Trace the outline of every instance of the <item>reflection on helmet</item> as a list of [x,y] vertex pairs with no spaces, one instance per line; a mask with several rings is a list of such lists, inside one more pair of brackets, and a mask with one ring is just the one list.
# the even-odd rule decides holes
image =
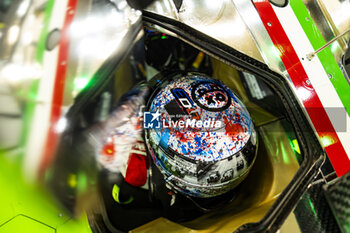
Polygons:
[[227,87],[217,80],[210,79],[200,74],[191,74],[163,83],[153,94],[144,117],[144,123],[146,142],[149,151],[154,162],[164,176],[168,184],[181,193],[197,197],[213,197],[227,192],[239,184],[247,175],[255,160],[257,144],[257,136],[250,115],[239,98]]

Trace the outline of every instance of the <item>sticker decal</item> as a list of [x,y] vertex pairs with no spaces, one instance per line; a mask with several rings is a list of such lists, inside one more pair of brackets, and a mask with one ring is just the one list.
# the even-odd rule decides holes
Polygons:
[[227,109],[231,104],[231,98],[226,90],[220,85],[212,82],[205,81],[195,84],[192,88],[192,95],[191,93],[192,98],[196,103],[198,106],[208,111],[218,112]]

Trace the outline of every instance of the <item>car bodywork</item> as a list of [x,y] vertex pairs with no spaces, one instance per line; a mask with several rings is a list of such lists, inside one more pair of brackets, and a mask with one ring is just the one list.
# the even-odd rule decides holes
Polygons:
[[[224,1],[170,1],[164,0],[155,2],[143,11],[143,21],[145,25],[170,35],[176,36],[211,56],[216,66],[217,75],[234,67],[258,76],[272,87],[283,102],[293,124],[295,135],[290,137],[290,141],[297,140],[289,149],[289,155],[295,155],[295,151],[302,150],[303,162],[298,165],[297,158],[288,166],[276,165],[263,180],[271,179],[271,174],[279,174],[284,168],[287,179],[278,184],[278,179],[273,179],[272,186],[278,188],[254,195],[250,198],[254,204],[242,212],[221,215],[217,224],[202,224],[210,221],[210,214],[184,225],[180,225],[161,218],[140,228],[135,231],[161,230],[171,226],[174,230],[189,231],[196,229],[204,232],[234,230],[239,227],[239,231],[277,230],[318,172],[326,152],[338,176],[346,174],[349,170],[349,145],[345,143],[350,135],[349,125],[336,124],[349,118],[349,87],[346,76],[338,65],[346,49],[347,34],[317,54],[309,56],[334,37],[346,31],[350,23],[349,17],[339,18],[339,12],[349,6],[344,2],[291,0],[285,7],[274,6],[267,1]],[[29,180],[43,180],[55,160],[55,152],[60,138],[67,129],[66,114],[72,108],[83,89],[95,94],[102,83],[98,77],[108,76],[123,59],[140,35],[141,12],[133,10],[123,1],[68,1],[22,1],[7,14],[14,17],[3,27],[1,44],[1,70],[4,92],[11,93],[4,102],[13,104],[2,107],[2,112],[7,114],[1,122],[3,143],[6,157],[11,160],[16,153],[17,173],[23,172]],[[72,230],[68,216],[57,213],[57,209],[49,211],[54,217],[26,214],[22,207],[13,212],[2,211],[0,230],[16,219],[25,222],[30,218],[60,233],[60,224]],[[2,182],[11,192],[4,193],[4,206],[22,199],[25,204],[38,201],[15,196],[17,185],[7,184],[11,171],[4,169]],[[67,183],[76,186],[84,182],[83,176],[72,173]],[[88,220],[84,219],[77,225],[89,232]],[[273,145],[273,135],[265,135],[266,145]],[[261,127],[261,134],[270,132],[268,127],[281,127],[277,125]],[[29,204],[28,208],[43,212],[50,208],[33,207]],[[264,190],[266,183],[252,183],[260,190]],[[271,157],[281,147],[269,147]],[[25,117],[7,119],[8,113]],[[285,134],[278,141],[290,144]],[[9,163],[5,159],[1,164],[7,168]],[[9,130],[5,130],[10,121],[14,122]],[[93,79],[95,88],[87,85]],[[8,147],[22,150],[7,151]],[[19,176],[12,176],[14,180],[21,180]],[[115,6],[117,13],[109,11]],[[255,224],[240,225],[251,222],[260,222]],[[25,115],[20,108],[25,105]],[[18,69],[25,70],[18,75]],[[90,51],[95,45],[98,49]],[[40,28],[31,28],[41,24]],[[30,38],[36,38],[35,44]],[[333,107],[336,113],[330,112]],[[81,192],[87,193],[87,188]]]

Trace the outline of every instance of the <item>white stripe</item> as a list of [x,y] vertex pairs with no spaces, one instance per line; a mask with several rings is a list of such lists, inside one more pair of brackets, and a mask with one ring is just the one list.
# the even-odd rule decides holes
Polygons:
[[[45,146],[50,123],[52,101],[58,56],[59,46],[50,52],[46,51],[43,58],[43,77],[41,77],[38,89],[37,102],[34,112],[26,149],[24,165],[24,171],[28,180],[33,182],[37,177]],[[54,29],[59,28],[59,30],[63,26],[65,17],[68,0],[55,0],[54,8],[50,17],[49,29],[48,32]]]
[[345,111],[344,107],[329,78],[317,56],[315,56],[310,62],[306,57],[306,55],[314,50],[293,11],[289,4],[288,6],[282,8],[273,6],[273,8],[278,18],[294,48],[307,74],[309,79],[326,111],[328,116],[334,127],[339,124],[339,115],[338,117],[331,113],[328,108],[343,108],[346,116],[346,122],[342,122],[346,125],[346,132],[336,132],[350,160],[350,126],[349,115]]

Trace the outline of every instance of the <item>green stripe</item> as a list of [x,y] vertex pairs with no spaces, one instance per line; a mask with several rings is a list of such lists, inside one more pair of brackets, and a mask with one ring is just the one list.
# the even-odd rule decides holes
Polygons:
[[[31,123],[34,113],[36,105],[37,95],[40,79],[38,80],[34,80],[29,89],[29,93],[27,93],[26,98],[29,100],[24,111],[24,124],[23,128],[24,130],[23,135],[21,140],[24,145],[29,136],[29,134]],[[42,66],[45,51],[46,43],[46,38],[48,34],[49,26],[52,13],[55,1],[56,0],[49,0],[46,5],[44,15],[43,29],[42,30],[37,45],[35,58],[38,63]]]
[[[350,116],[350,87],[348,83],[336,61],[333,55],[329,46],[317,54],[320,61],[323,67],[327,74],[333,76],[330,80],[347,112]],[[321,47],[326,43],[315,23],[311,17],[307,9],[302,0],[290,0],[290,4],[297,18],[308,38],[315,51]],[[333,44],[333,45],[338,42],[334,42]]]
[[46,40],[48,33],[49,28],[50,20],[52,13],[55,1],[56,0],[49,0],[47,3],[45,10],[44,21],[43,29],[42,30],[39,39],[37,47],[36,56],[36,60],[40,63],[44,62],[43,61],[44,54],[46,45]]

